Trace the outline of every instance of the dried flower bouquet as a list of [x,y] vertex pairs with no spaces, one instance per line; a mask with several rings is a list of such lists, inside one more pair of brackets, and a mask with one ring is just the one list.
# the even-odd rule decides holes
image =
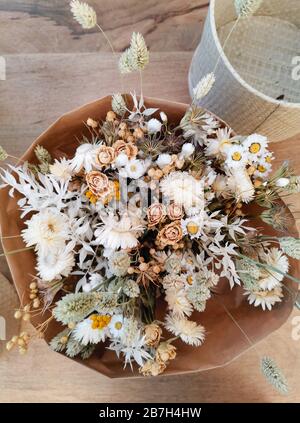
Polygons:
[[[114,94],[103,122],[91,115],[82,126],[83,136],[78,141],[76,151],[53,157],[43,145],[36,145],[34,162],[21,162],[16,166],[9,166],[1,171],[2,187],[10,187],[9,195],[19,194],[18,205],[25,226],[20,235],[27,249],[34,250],[36,257],[36,274],[28,288],[30,301],[15,313],[15,317],[30,320],[32,316],[47,311],[50,317],[37,330],[41,337],[50,320],[56,320],[63,328],[51,341],[51,347],[71,357],[89,358],[99,344],[103,344],[123,360],[125,366],[137,368],[142,375],[160,375],[176,357],[178,341],[200,349],[206,338],[206,328],[199,323],[208,303],[213,300],[219,284],[227,284],[233,291],[240,286],[248,303],[269,313],[287,296],[296,296],[285,281],[300,282],[289,271],[289,257],[300,260],[300,240],[288,235],[289,225],[293,223],[290,213],[281,200],[282,195],[299,192],[299,181],[287,162],[272,174],[273,155],[264,136],[257,134],[246,136],[237,135],[215,116],[197,106],[197,100],[208,93],[214,83],[213,73],[201,80],[195,90],[195,97],[178,125],[170,119],[165,111],[146,106],[143,96]],[[139,34],[133,34],[130,48],[122,55],[119,63],[121,72],[142,71],[150,59],[144,38]],[[89,6],[74,0],[72,6],[74,16],[86,29],[98,25],[96,16]],[[269,357],[263,359],[262,368],[269,380],[283,391],[287,390],[286,381]],[[26,332],[8,342],[8,350],[18,345],[21,353],[25,353],[30,339]],[[270,236],[259,228],[258,218],[264,226],[269,225],[282,235]],[[10,156],[1,148],[1,160]],[[163,316],[160,307],[164,303]]]

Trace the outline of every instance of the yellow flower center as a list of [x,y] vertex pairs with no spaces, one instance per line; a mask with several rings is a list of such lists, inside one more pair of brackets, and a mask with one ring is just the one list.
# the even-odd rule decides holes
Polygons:
[[258,143],[252,143],[249,149],[250,153],[255,154],[257,154],[261,149],[261,145]]
[[94,195],[93,194],[91,191],[87,191],[85,194],[85,195],[93,205],[94,204],[98,201],[96,200],[98,200],[96,196]]
[[120,188],[120,184],[119,181],[115,180],[114,182],[113,180],[115,191],[114,195],[115,193],[115,196],[116,200],[119,201],[121,196]]
[[257,168],[260,173],[265,173],[266,172],[266,168],[262,165],[259,165]]
[[120,330],[122,327],[123,326],[121,322],[116,322],[115,325],[115,329]]
[[199,229],[199,225],[198,225],[194,222],[189,222],[187,225],[187,230],[189,234],[193,235],[197,234],[197,233]]
[[240,161],[242,158],[242,156],[240,152],[234,152],[232,155],[232,160],[236,161]]
[[193,279],[192,275],[190,275],[187,277],[187,281],[189,285],[192,285],[193,283]]
[[271,163],[271,156],[267,156],[265,159],[265,160],[267,163]]
[[137,169],[136,165],[131,165],[130,168],[131,171],[134,172],[137,170]]
[[102,329],[106,327],[110,322],[111,320],[111,316],[107,315],[91,315],[90,318],[91,322],[92,321],[91,325],[92,329]]

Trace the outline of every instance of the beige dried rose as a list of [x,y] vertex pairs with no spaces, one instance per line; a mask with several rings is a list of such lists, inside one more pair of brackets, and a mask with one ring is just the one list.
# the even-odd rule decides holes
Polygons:
[[170,245],[174,245],[176,244],[182,239],[183,235],[182,229],[179,221],[175,221],[165,226],[159,233],[157,237],[157,243],[162,246]]
[[121,153],[125,153],[129,159],[132,159],[136,157],[138,153],[138,148],[133,143],[124,141],[125,140],[117,140],[113,145],[116,155],[118,155]]
[[171,203],[168,207],[167,212],[168,216],[170,219],[171,220],[180,220],[183,216],[183,209],[181,205],[178,205],[174,203]]
[[167,342],[162,342],[158,347],[156,353],[156,361],[162,363],[166,363],[171,360],[175,359],[176,355],[176,347],[171,344]]
[[153,323],[146,325],[144,329],[145,337],[145,341],[146,345],[152,347],[156,347],[159,343],[162,334],[162,330],[159,325],[155,324],[156,323]]
[[101,146],[100,146],[96,153],[96,163],[103,167],[112,164],[115,159],[116,156],[115,151],[113,147],[110,147],[103,145]]
[[166,211],[164,205],[163,205],[160,203],[155,203],[148,207],[147,212],[148,226],[152,227],[153,226],[157,225],[159,223],[164,219],[166,215]]
[[163,373],[166,368],[166,364],[162,362],[152,361],[154,360],[148,360],[143,366],[139,368],[139,372],[145,376],[158,376],[158,375]]
[[92,193],[94,195],[98,198],[105,198],[109,196],[114,188],[114,184],[110,181],[106,175],[98,171],[92,171],[86,174],[86,181],[88,185],[89,189]]

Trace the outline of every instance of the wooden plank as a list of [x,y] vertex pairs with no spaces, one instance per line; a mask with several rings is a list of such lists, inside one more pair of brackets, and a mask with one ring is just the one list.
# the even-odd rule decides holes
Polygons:
[[[117,51],[121,51],[127,46],[132,32],[137,31],[143,33],[149,46],[152,51],[194,51],[199,41],[207,11],[209,0],[148,0],[146,5],[144,1],[136,0],[112,0],[108,2],[104,0],[88,0],[88,3],[94,7],[99,18],[99,22],[110,38]],[[106,43],[97,30],[85,31],[73,20],[69,6],[69,0],[54,0],[47,2],[43,0],[0,0],[0,54],[17,53],[92,52],[109,50]]]
[[[293,317],[300,315],[295,311],[293,315],[283,327],[258,346],[259,355],[255,350],[251,350],[226,367],[199,374],[134,380],[110,380],[53,352],[41,341],[34,341],[26,358],[20,357],[16,351],[1,356],[0,365],[0,402],[113,402],[198,402],[300,402],[300,386],[299,375],[300,369],[299,342],[292,339]],[[118,77],[111,54],[102,54],[33,55],[7,56],[8,79],[0,82],[1,95],[0,118],[0,143],[13,154],[21,154],[28,145],[57,117],[75,107],[116,90]],[[144,79],[144,90],[146,94],[185,102],[189,101],[186,79],[191,53],[154,53],[148,70]],[[283,397],[270,387],[260,375],[259,364],[259,357],[266,354],[272,356],[284,370],[292,388],[290,396]],[[299,156],[300,147],[295,139],[292,143],[276,145],[281,159]],[[127,90],[138,86],[138,79],[131,76],[123,83]],[[300,159],[295,162],[300,172]],[[295,201],[295,208],[300,203]]]

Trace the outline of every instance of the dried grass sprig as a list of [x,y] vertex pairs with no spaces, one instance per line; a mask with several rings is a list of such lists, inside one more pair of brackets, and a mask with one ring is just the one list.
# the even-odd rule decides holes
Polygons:
[[90,6],[86,3],[78,0],[72,0],[70,4],[71,11],[75,20],[85,29],[90,29],[94,28],[97,24],[97,16],[95,10]]
[[194,89],[193,93],[194,95],[194,99],[198,101],[205,97],[210,91],[212,88],[215,82],[215,77],[214,73],[209,73],[200,80]]
[[273,385],[280,393],[284,394],[288,394],[289,391],[288,384],[285,377],[282,372],[278,367],[274,360],[269,357],[263,357],[261,363],[261,369],[263,374],[269,383]]
[[235,8],[238,16],[241,17],[246,17],[251,16],[258,10],[262,3],[262,0],[235,0]]

